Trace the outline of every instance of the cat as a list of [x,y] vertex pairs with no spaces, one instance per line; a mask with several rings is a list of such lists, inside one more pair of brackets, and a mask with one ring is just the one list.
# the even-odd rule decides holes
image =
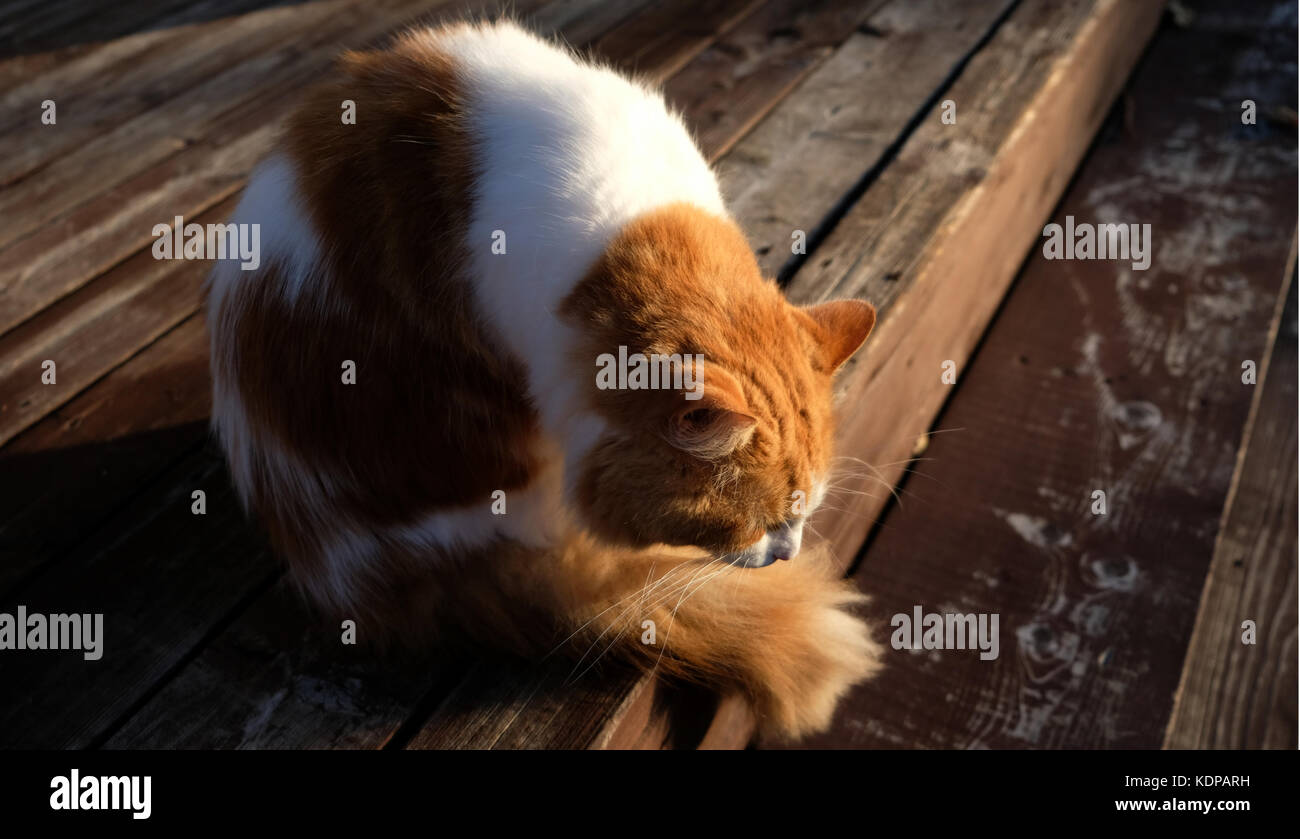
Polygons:
[[[792,739],[828,727],[840,696],[877,669],[880,649],[854,610],[864,598],[834,573],[825,549],[801,550],[803,524],[827,492],[832,436],[832,375],[868,338],[876,312],[864,301],[844,300],[797,308],[761,272],[744,235],[727,211],[714,173],[660,93],[504,21],[455,23],[409,30],[383,49],[344,53],[336,76],[316,87],[292,115],[275,150],[253,174],[231,221],[261,225],[262,262],[254,272],[220,261],[206,284],[214,402],[213,425],[243,503],[260,519],[305,595],[329,613],[355,619],[361,634],[410,638],[448,627],[479,642],[534,656],[564,650],[588,665],[604,655],[750,697],[764,735]],[[672,358],[702,387],[601,387],[598,359],[629,355]]]

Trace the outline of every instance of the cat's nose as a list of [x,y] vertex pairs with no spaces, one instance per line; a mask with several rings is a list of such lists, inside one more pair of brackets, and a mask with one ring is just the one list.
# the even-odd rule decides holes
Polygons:
[[802,521],[792,525],[788,525],[783,531],[770,541],[767,552],[770,561],[790,560],[797,556],[801,547]]

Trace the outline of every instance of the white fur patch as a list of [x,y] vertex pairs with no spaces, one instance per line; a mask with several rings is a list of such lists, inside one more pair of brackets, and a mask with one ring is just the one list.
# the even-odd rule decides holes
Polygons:
[[[301,200],[294,163],[281,152],[270,156],[256,168],[231,218],[232,223],[260,225],[260,240],[263,264],[275,263],[282,293],[289,302],[296,302],[313,280],[318,283],[325,279],[321,271],[322,250],[320,240]],[[238,270],[238,260],[229,259],[217,266],[210,281],[212,307],[219,307],[233,286],[241,282],[267,282],[266,274]]]
[[[718,215],[727,215],[716,179],[678,117],[669,112],[661,96],[609,70],[579,63],[572,55],[510,24],[457,29],[438,44],[455,58],[463,84],[479,161],[474,212],[468,235],[477,301],[502,340],[527,367],[531,392],[546,432],[564,445],[570,463],[598,440],[603,424],[575,417],[589,369],[571,355],[575,335],[558,317],[558,307],[623,226],[645,212],[675,202],[690,202]],[[493,253],[494,232],[504,233],[506,253]]]

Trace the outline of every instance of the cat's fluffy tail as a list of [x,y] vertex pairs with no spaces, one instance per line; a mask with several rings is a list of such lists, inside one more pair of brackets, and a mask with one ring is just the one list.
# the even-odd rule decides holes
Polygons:
[[575,633],[566,644],[584,669],[603,655],[613,655],[651,670],[726,690],[738,690],[750,697],[765,736],[792,740],[828,727],[838,702],[851,686],[871,676],[879,667],[881,648],[870,635],[867,625],[852,612],[867,599],[849,582],[838,578],[824,549],[810,549],[791,560],[756,569],[727,566],[705,558],[688,559],[663,553],[627,555],[574,545],[559,561],[558,579],[565,581],[557,591],[567,601],[557,604]]

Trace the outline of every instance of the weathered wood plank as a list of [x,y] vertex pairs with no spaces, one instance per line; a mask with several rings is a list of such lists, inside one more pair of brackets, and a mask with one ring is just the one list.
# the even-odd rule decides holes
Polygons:
[[126,506],[132,497],[184,454],[196,450],[207,435],[210,395],[206,329],[200,317],[191,317],[145,352],[121,366],[61,410],[49,416],[0,451],[0,470],[6,476],[0,487],[0,598],[45,564],[58,560]]
[[[193,313],[199,305],[199,289],[210,265],[195,261],[158,261],[145,249],[111,271],[104,281],[83,287],[0,338],[0,444],[36,422]],[[225,221],[234,209],[235,199],[231,198],[193,219],[200,224]],[[57,377],[54,384],[41,383],[42,361],[55,361]]]
[[578,49],[589,49],[593,42],[618,25],[623,23],[650,2],[650,0],[562,0],[550,3],[531,18],[537,31],[557,33],[564,41]]
[[183,677],[169,681],[104,744],[106,748],[172,748],[205,749],[260,748],[337,748],[374,749],[386,746],[412,708],[429,692],[449,689],[464,673],[464,663],[451,657],[416,659],[408,656],[378,655],[369,644],[345,645],[340,627],[327,625],[305,608],[302,599],[282,582],[262,596],[183,669]]
[[619,720],[638,703],[641,692],[650,690],[650,685],[629,673],[605,671],[597,678],[571,679],[573,665],[549,666],[497,658],[481,661],[432,713],[429,723],[421,727],[407,748],[570,748],[587,746],[606,736],[612,721]]
[[[255,162],[264,154],[278,129],[277,122],[259,110],[249,110],[223,123],[215,134],[189,146],[186,150],[92,198],[56,220],[11,245],[0,254],[0,293],[6,303],[5,322],[13,332],[37,319],[44,310],[91,285],[112,284],[111,270],[142,254],[148,255],[154,225],[181,216],[188,222],[241,189]],[[129,332],[116,338],[125,345],[140,340]],[[295,86],[286,84],[286,93]]]
[[592,48],[596,54],[615,57],[616,67],[658,83],[675,73],[729,29],[756,9],[763,0],[655,0],[644,10],[596,41]]
[[756,125],[796,85],[830,56],[868,15],[888,0],[814,0],[773,0],[751,15],[672,77],[664,87],[667,100],[684,113],[700,145],[711,161],[719,158]]
[[[746,231],[766,276],[777,276],[792,257],[793,231],[804,231],[813,244],[835,220],[842,203],[857,197],[855,191],[912,123],[932,105],[931,99],[1014,3],[1003,0],[916,0],[905,3],[889,3],[875,13],[816,71],[797,90],[732,149],[719,166],[730,209]],[[772,178],[773,172],[788,172],[794,177]]]
[[[232,64],[283,43],[295,23],[302,26],[303,10],[281,7],[254,13],[244,13],[266,5],[265,0],[207,0],[185,4],[182,14],[165,15],[144,31],[104,43],[73,59],[58,63],[42,74],[27,73],[0,97],[0,106],[14,118],[0,126],[0,186],[9,186],[59,157],[150,109],[163,105]],[[59,121],[54,127],[40,124],[41,102],[48,98],[57,102]],[[321,14],[339,6],[336,2],[315,4],[306,17],[314,26],[328,19]],[[218,20],[186,24],[209,11]],[[0,63],[0,75],[6,72],[8,64],[24,62],[24,57]]]
[[[1216,544],[1164,742],[1166,749],[1297,749],[1297,569],[1297,516],[1298,498],[1297,403],[1297,289],[1293,272],[1290,292],[1270,361],[1261,368],[1251,423]],[[1252,645],[1243,642],[1243,621],[1254,621],[1257,635]]]
[[42,51],[121,36],[138,29],[158,25],[160,20],[175,15],[189,4],[186,0],[127,0],[108,6],[71,0],[43,0],[37,3],[18,2],[11,5],[0,19],[0,56]]
[[[1240,89],[1250,89],[1264,100],[1293,95],[1295,78],[1290,45],[1242,39],[1228,45],[1204,31],[1163,30],[1130,88],[1133,135],[1105,135],[1081,170],[1054,221],[1152,223],[1155,239],[1149,270],[1135,270],[1128,261],[1030,261],[943,416],[942,426],[962,430],[934,437],[901,505],[893,508],[853,577],[874,598],[870,613],[886,636],[891,615],[913,611],[999,615],[1000,656],[983,662],[976,651],[894,650],[880,679],[854,690],[833,730],[808,745],[920,747],[1151,747],[1160,745],[1253,391],[1241,381],[1241,361],[1264,358],[1295,221],[1296,164],[1293,133],[1240,125]],[[961,334],[949,328],[946,343],[907,350],[918,382],[938,375],[944,358],[961,360]],[[1094,512],[1095,491],[1105,492],[1106,512]],[[964,257],[977,265],[984,255],[966,249]],[[1050,108],[1033,122],[1051,126]]]
[[889,496],[879,484],[897,484],[919,438],[930,427],[950,392],[940,377],[946,360],[963,367],[1020,266],[1156,25],[1162,3],[1155,1],[1080,0],[1066,3],[1025,0],[943,96],[957,104],[957,124],[945,125],[936,106],[862,199],[854,205],[793,278],[786,291],[793,300],[808,303],[847,295],[871,300],[880,312],[873,336],[840,376],[840,453],[876,465],[872,476],[845,477],[846,498],[847,515],[828,514],[814,523],[846,564],[857,552]]
[[[75,566],[57,565],[0,602],[0,609],[12,615],[20,604],[35,613],[103,613],[102,659],[86,662],[80,652],[34,651],[0,656],[0,748],[82,748],[94,744],[99,736],[132,711],[137,702],[184,663],[186,655],[244,607],[245,601],[279,576],[279,569],[257,532],[245,526],[240,507],[227,482],[219,451],[212,450],[183,462],[164,476],[165,495],[141,497],[115,518],[99,547],[76,559]],[[192,491],[205,491],[208,515],[192,514]]]

